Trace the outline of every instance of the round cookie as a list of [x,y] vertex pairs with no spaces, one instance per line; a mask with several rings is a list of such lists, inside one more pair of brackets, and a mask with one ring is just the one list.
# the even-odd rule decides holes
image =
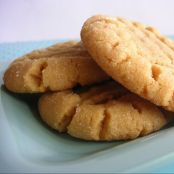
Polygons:
[[115,83],[111,82],[103,85],[99,85],[96,87],[92,87],[85,91],[80,92],[76,91],[69,90],[60,92],[45,94],[40,98],[38,106],[41,117],[49,126],[61,132],[68,132],[71,136],[86,140],[104,141],[121,140],[134,139],[140,136],[143,136],[157,130],[161,128],[169,122],[169,116],[165,115],[153,104],[129,92]]
[[87,51],[83,47],[80,42],[70,41],[71,42],[60,43],[41,50],[36,50],[28,54],[27,54],[11,63],[11,64],[4,74],[4,83],[8,90],[15,92],[23,93],[27,92],[30,93],[50,91],[57,91],[72,88],[79,84],[82,86],[100,82],[109,79],[109,78],[99,67],[91,58]]
[[151,27],[141,24],[137,22],[132,22],[128,20],[122,18],[118,18],[98,15],[90,18],[85,22],[81,31],[81,36],[84,46],[102,69],[114,79],[131,91],[159,106],[161,106],[170,111],[174,111],[174,42],[166,37],[162,36],[157,30]]

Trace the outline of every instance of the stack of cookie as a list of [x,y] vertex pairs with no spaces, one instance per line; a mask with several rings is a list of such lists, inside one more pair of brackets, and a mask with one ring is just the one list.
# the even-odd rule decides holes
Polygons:
[[4,74],[4,84],[8,90],[18,93],[44,93],[40,98],[38,104],[40,115],[44,122],[54,129],[60,132],[66,132],[72,136],[86,140],[104,141],[133,139],[150,133],[158,130],[173,120],[170,114],[164,110],[174,111],[174,42],[163,36],[155,29],[136,22],[132,22],[124,19],[98,15],[90,18],[85,22],[81,31],[81,42],[69,41],[71,42],[60,43],[44,49],[34,51],[12,62]]

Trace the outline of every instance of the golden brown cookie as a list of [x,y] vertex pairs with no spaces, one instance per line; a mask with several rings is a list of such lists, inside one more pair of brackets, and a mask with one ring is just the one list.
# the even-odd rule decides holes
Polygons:
[[155,29],[137,22],[133,22],[122,18],[118,18],[98,15],[90,18],[84,23],[81,33],[82,40],[85,47],[94,59],[101,67],[107,73],[114,79],[131,91],[148,100],[159,106],[162,106],[168,110],[174,111],[174,42],[166,37],[163,36]]
[[87,52],[83,47],[80,42],[70,41],[71,42],[60,43],[44,49],[34,51],[14,61],[9,67],[6,71],[4,75],[4,84],[10,91],[23,93],[27,92],[32,93],[37,92],[54,91],[63,90],[67,89],[72,88],[78,84],[82,86],[100,82],[105,80],[109,78],[98,66],[91,58]]
[[60,92],[45,94],[40,98],[38,106],[40,114],[43,120],[51,127],[61,132],[67,132],[72,136],[86,140],[104,141],[133,139],[150,133],[154,131],[158,130],[168,123],[169,117],[164,115],[155,105],[129,92],[122,87],[113,82],[110,82],[105,84],[92,87],[85,91],[80,92],[76,91],[69,90]]

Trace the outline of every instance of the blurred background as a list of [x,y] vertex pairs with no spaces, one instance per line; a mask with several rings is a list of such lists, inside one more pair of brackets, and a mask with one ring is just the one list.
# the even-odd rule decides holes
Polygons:
[[174,0],[89,0],[83,1],[85,0],[0,0],[0,42],[8,42],[27,41],[61,39],[76,39],[80,38],[79,32],[84,21],[89,17],[96,14],[104,14],[116,16],[120,16],[139,21],[149,25],[152,25],[158,28],[163,34],[170,35],[174,34]]

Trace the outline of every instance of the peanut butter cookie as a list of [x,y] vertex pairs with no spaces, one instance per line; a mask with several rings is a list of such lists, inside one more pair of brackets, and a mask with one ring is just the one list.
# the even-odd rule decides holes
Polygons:
[[28,92],[29,93],[64,90],[67,89],[72,88],[78,84],[82,86],[100,82],[105,80],[109,78],[98,66],[91,58],[87,51],[83,47],[80,42],[70,41],[71,42],[60,43],[44,49],[34,51],[14,61],[9,67],[6,71],[4,75],[4,84],[10,91],[22,93]]
[[81,33],[82,40],[85,47],[94,59],[103,70],[114,79],[131,91],[148,100],[159,106],[161,106],[170,111],[174,111],[174,42],[166,37],[163,36],[155,29],[137,22],[133,22],[122,18],[103,16],[98,15],[90,18],[84,23]]
[[109,83],[92,87],[85,91],[80,92],[76,91],[69,90],[60,92],[45,94],[40,98],[38,106],[40,114],[43,120],[51,127],[61,132],[67,132],[71,135],[78,138],[86,140],[105,141],[134,139],[140,136],[143,136],[152,132],[158,130],[168,123],[169,117],[165,115],[153,104],[129,92],[125,89],[114,82],[109,82]]

